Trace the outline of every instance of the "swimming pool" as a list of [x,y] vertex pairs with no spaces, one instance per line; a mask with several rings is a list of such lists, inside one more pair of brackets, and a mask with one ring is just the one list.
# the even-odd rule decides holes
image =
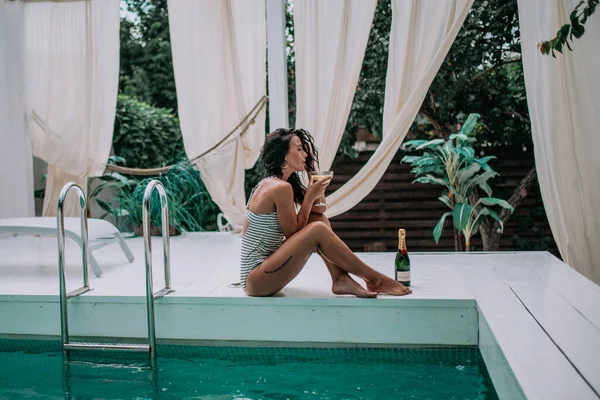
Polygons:
[[64,382],[63,360],[58,341],[12,341],[3,340],[0,346],[0,399],[34,398],[65,399],[66,383],[72,398],[115,399],[147,399],[151,398],[182,399],[345,399],[497,399],[478,349],[469,347],[431,349],[361,348],[226,347],[162,345],[158,347],[158,368],[156,386],[151,384],[152,375],[143,357],[127,355],[127,362],[114,355],[83,353],[73,356],[67,378]]

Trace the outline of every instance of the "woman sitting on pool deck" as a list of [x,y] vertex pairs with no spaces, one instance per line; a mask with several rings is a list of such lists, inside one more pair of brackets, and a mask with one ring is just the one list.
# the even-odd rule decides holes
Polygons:
[[[411,290],[393,279],[378,272],[360,260],[332,230],[329,221],[323,213],[326,207],[314,205],[321,198],[330,182],[330,178],[303,186],[298,173],[315,171],[318,154],[310,134],[303,129],[286,129],[280,128],[267,136],[262,152],[262,161],[265,168],[265,178],[254,188],[247,203],[241,250],[241,283],[247,294],[251,296],[270,296],[280,291],[298,275],[315,249],[323,259],[332,277],[332,291],[336,294],[349,294],[361,297],[376,297],[378,293],[397,295],[410,294]],[[348,274],[362,278],[366,284],[365,289]],[[295,205],[301,205],[298,214]]]

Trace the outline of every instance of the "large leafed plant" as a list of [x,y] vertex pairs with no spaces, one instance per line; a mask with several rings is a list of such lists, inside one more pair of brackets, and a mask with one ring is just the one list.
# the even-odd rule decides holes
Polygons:
[[[500,223],[500,230],[503,230],[503,223],[497,211],[498,208],[504,208],[512,212],[513,208],[507,201],[492,197],[492,190],[488,181],[498,175],[487,163],[495,156],[489,156],[480,158],[475,156],[475,151],[471,145],[476,139],[471,135],[479,117],[479,114],[470,114],[459,132],[449,136],[448,140],[441,139],[427,140],[414,140],[405,142],[402,147],[404,151],[422,153],[418,155],[407,155],[401,160],[413,167],[411,171],[417,176],[413,183],[425,183],[439,185],[447,188],[439,198],[450,210],[442,215],[433,232],[436,244],[441,236],[446,218],[452,216],[454,228],[464,236],[466,250],[470,252],[471,244],[471,239],[478,231],[485,218],[491,217]],[[475,189],[483,191],[487,196],[470,200]]]

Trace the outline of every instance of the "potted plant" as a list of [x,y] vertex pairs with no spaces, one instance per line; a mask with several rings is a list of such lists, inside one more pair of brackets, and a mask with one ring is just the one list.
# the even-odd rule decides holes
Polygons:
[[[434,239],[438,244],[446,218],[452,216],[454,227],[464,238],[466,252],[471,250],[471,237],[477,233],[481,224],[485,218],[490,217],[500,222],[500,230],[504,230],[502,222],[495,208],[504,208],[513,213],[513,208],[507,201],[492,197],[492,190],[488,181],[498,175],[487,163],[495,156],[489,156],[480,158],[475,156],[475,152],[471,144],[477,140],[473,136],[473,130],[479,118],[479,114],[470,114],[458,133],[450,135],[448,139],[420,140],[407,141],[402,146],[403,150],[411,152],[423,152],[418,156],[406,155],[401,161],[409,164],[413,167],[411,171],[417,176],[413,183],[426,183],[444,186],[446,189],[439,198],[450,210],[442,215],[433,232]],[[471,196],[476,189],[482,190],[488,197]]]

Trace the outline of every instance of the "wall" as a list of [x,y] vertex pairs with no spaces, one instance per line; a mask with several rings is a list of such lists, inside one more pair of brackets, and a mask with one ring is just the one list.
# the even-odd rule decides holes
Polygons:
[[[398,240],[397,230],[404,227],[407,231],[407,244],[412,251],[454,251],[454,242],[450,218],[447,219],[442,237],[436,246],[432,232],[442,214],[448,210],[438,199],[442,191],[442,186],[423,184],[412,184],[414,177],[408,164],[401,164],[400,159],[405,155],[399,152],[391,163],[382,179],[371,193],[351,210],[331,220],[333,230],[355,251],[392,251],[397,248]],[[550,230],[539,194],[537,179],[528,196],[515,211],[506,225],[500,244],[500,250],[544,249],[558,254]],[[520,147],[485,148],[484,155],[495,155],[499,158],[490,162],[492,166],[501,176],[494,181],[494,197],[499,197],[507,200],[522,179],[534,164],[532,148],[524,150]],[[357,159],[339,158],[333,163],[334,177],[329,192],[333,191],[353,176],[368,159],[373,152],[362,152]],[[480,235],[477,234],[472,242],[473,250],[482,250]],[[477,150],[481,157],[481,150]]]

